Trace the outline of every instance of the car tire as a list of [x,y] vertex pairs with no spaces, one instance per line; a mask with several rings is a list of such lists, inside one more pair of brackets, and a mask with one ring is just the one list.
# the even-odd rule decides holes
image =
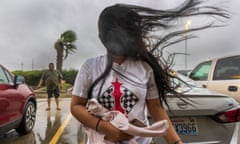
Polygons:
[[25,107],[23,115],[22,120],[19,126],[16,130],[20,135],[23,135],[28,133],[31,132],[34,126],[36,118],[36,108],[35,104],[31,101],[29,101]]

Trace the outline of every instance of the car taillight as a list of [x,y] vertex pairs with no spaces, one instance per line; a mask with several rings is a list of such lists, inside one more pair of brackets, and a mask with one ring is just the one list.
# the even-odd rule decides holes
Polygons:
[[240,106],[236,107],[238,108],[231,109],[223,112],[221,112],[217,114],[213,117],[217,122],[223,123],[227,123],[236,122],[240,121]]

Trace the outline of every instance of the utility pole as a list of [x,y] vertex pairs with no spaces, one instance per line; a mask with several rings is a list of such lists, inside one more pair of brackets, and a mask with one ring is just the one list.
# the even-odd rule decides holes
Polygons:
[[21,71],[23,71],[23,66],[24,66],[23,62],[21,62]]
[[188,47],[187,42],[187,36],[189,28],[190,24],[191,26],[191,21],[189,20],[187,20],[185,24],[185,69],[187,69],[187,54],[188,56],[187,49],[187,45]]
[[32,57],[32,72],[34,69],[34,59]]

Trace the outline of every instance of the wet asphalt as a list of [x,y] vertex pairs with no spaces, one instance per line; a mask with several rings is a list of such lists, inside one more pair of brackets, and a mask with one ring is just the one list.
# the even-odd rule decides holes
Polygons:
[[45,99],[38,99],[37,102],[37,109],[36,122],[33,131],[27,135],[21,136],[14,130],[12,130],[4,134],[0,134],[0,144],[56,144],[54,143],[61,144],[85,144],[86,142],[86,136],[84,132],[84,128],[81,125],[70,113],[70,98],[61,98],[60,101],[61,110],[56,110],[56,107],[54,99],[51,100],[51,110],[47,111],[45,110],[47,106],[47,100]]

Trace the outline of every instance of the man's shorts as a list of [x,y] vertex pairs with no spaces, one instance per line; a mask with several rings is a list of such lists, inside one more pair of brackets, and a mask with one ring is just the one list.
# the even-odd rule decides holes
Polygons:
[[53,90],[47,90],[48,98],[54,97],[53,96],[53,94],[55,98],[57,98],[61,95],[60,94],[59,88],[57,88]]

